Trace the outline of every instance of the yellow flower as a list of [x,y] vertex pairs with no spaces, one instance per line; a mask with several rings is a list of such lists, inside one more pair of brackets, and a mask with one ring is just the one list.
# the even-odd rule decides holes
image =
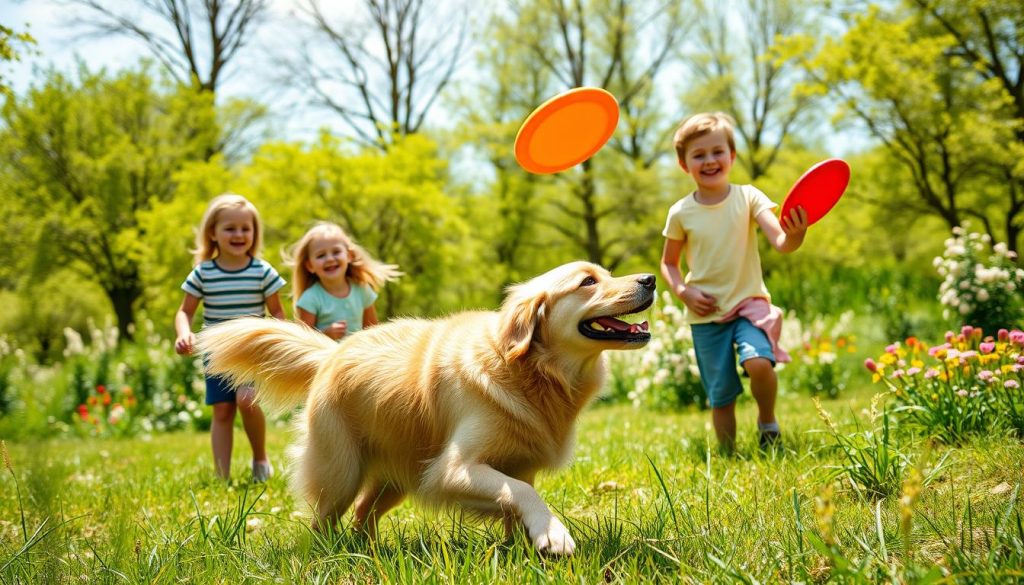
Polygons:
[[915,359],[911,361],[911,366],[914,367],[920,368],[924,368],[924,362],[918,359]]
[[886,353],[879,357],[879,361],[883,364],[890,365],[896,363],[897,359],[898,359],[896,355],[888,353]]
[[933,393],[931,397],[932,400],[937,402],[939,397],[937,393]]
[[1000,369],[1003,374],[1009,373],[1013,371],[1014,365],[1012,364],[1004,364],[1006,365],[1002,365]]

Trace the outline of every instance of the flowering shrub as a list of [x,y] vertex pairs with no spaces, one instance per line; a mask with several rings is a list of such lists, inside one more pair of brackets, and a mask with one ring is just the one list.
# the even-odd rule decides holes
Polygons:
[[699,375],[689,326],[684,320],[683,312],[669,292],[665,291],[656,301],[652,312],[650,328],[652,339],[644,349],[638,351],[614,352],[611,358],[612,380],[612,400],[631,402],[634,406],[658,409],[678,409],[696,405],[700,408],[706,408],[706,397]]
[[842,360],[844,356],[855,352],[854,336],[847,332],[853,317],[853,311],[847,311],[841,315],[838,321],[830,327],[826,326],[825,321],[819,317],[805,327],[794,316],[787,316],[784,323],[785,331],[779,345],[798,348],[790,351],[793,361],[780,372],[780,378],[785,381],[783,387],[815,396],[837,397],[847,386],[851,373]]
[[1024,331],[1000,329],[996,337],[984,337],[980,328],[965,325],[959,334],[947,331],[945,343],[930,348],[915,338],[891,344],[877,360],[869,359],[864,363],[876,382],[883,382],[895,397],[901,412],[932,435],[946,442],[957,442],[971,434],[991,433],[994,428],[1007,428],[1024,438],[1024,340]]
[[67,417],[71,424],[57,423],[59,430],[94,436],[127,436],[136,434],[184,429],[205,429],[209,427],[210,415],[201,405],[204,385],[195,359],[181,358],[174,353],[171,341],[155,333],[151,322],[145,321],[135,343],[118,345],[117,328],[95,329],[90,332],[91,343],[85,343],[79,333],[70,329],[64,330],[67,341],[65,368]]
[[945,319],[958,318],[960,323],[967,323],[978,326],[987,331],[994,331],[998,328],[1018,325],[1022,314],[1021,291],[1024,287],[1024,271],[1015,264],[1016,254],[1008,249],[1005,243],[996,243],[993,247],[989,235],[970,232],[960,226],[953,229],[954,237],[946,240],[944,255],[935,258],[933,263],[940,276],[944,278],[939,290],[939,302],[946,307],[943,312]]

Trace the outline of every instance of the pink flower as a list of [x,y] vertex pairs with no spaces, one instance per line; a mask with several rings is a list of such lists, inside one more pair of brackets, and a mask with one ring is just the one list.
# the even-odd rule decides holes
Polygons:
[[974,331],[974,327],[968,325],[964,325],[961,330],[961,334],[965,340],[970,339]]
[[897,379],[902,378],[905,374],[905,373],[903,369],[898,369],[893,372],[893,373],[891,377],[895,379]]
[[869,371],[874,372],[878,372],[878,366],[876,362],[871,358],[867,358],[864,363],[864,365]]
[[889,345],[885,348],[886,353],[892,354],[896,354],[897,351],[899,347],[899,344],[900,343],[896,342]]
[[999,329],[997,336],[998,341],[1005,342],[1009,340],[1009,331],[1006,329]]
[[980,344],[979,348],[982,354],[989,354],[993,352],[995,348],[995,343],[989,342],[985,342]]
[[1004,387],[1007,388],[1011,389],[1015,389],[1020,387],[1019,383],[1015,380],[1006,380],[1004,383]]
[[949,343],[944,343],[944,344],[937,346],[932,347],[928,349],[928,355],[934,357],[939,351],[948,349],[951,347]]
[[954,338],[954,333],[951,331],[947,331],[944,338],[947,343],[948,344],[952,342]]
[[988,370],[983,370],[976,376],[981,380],[987,382],[992,379],[994,373]]
[[957,391],[957,395],[963,398],[968,396],[968,391],[964,390],[965,389],[961,389]]
[[1019,346],[1024,346],[1024,331],[1014,330],[1009,333],[1009,339],[1012,344]]
[[921,368],[917,367],[911,367],[906,372],[908,376],[914,376],[921,372]]
[[972,350],[969,350],[959,354],[960,359],[963,361],[969,360],[974,358],[978,355],[976,351]]
[[934,368],[930,368],[925,372],[924,377],[926,379],[930,379],[934,378],[938,376],[940,372],[936,369]]

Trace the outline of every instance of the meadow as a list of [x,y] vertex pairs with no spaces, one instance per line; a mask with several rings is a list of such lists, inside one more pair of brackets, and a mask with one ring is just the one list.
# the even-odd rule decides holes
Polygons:
[[[955,446],[931,442],[894,423],[883,436],[883,415],[866,371],[844,397],[820,403],[844,437],[864,438],[860,454],[885,462],[866,474],[896,472],[895,490],[883,496],[871,492],[846,472],[857,467],[807,396],[791,393],[781,396],[779,412],[785,433],[784,449],[761,453],[755,444],[753,403],[748,398],[738,409],[741,433],[735,455],[718,454],[705,412],[654,412],[621,405],[595,405],[581,417],[576,458],[568,468],[539,478],[539,490],[574,535],[579,546],[573,558],[538,557],[522,534],[506,543],[499,523],[471,519],[457,510],[427,510],[407,502],[383,519],[380,540],[370,543],[346,527],[326,535],[309,531],[303,504],[292,499],[282,473],[261,485],[247,481],[247,451],[236,446],[233,479],[228,485],[214,479],[206,433],[175,432],[139,440],[59,438],[7,444],[0,499],[0,579],[5,583],[119,582],[328,583],[387,582],[521,583],[526,582],[640,582],[655,581],[1018,582],[1024,575],[1024,532],[1019,494],[1024,466],[1024,443],[999,433],[975,436]],[[270,431],[269,446],[280,467],[290,430],[279,424]]]

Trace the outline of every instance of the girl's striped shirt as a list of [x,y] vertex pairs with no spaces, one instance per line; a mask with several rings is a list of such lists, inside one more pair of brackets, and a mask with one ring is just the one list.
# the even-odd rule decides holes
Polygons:
[[284,286],[286,282],[271,265],[262,259],[252,258],[248,266],[236,271],[226,270],[218,266],[214,260],[204,261],[197,265],[181,285],[182,290],[202,300],[204,307],[203,316],[205,326],[243,316],[265,316],[265,300]]

